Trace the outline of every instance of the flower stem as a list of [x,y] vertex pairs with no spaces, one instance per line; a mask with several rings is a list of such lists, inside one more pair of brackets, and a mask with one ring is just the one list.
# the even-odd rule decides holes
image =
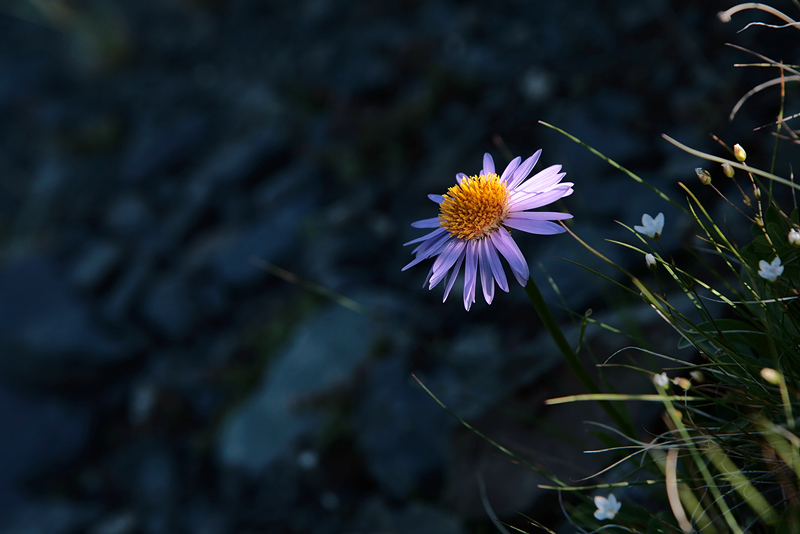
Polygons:
[[[570,346],[532,277],[531,277],[525,287],[526,293],[536,312],[558,348],[565,358],[567,362],[580,380],[590,393],[599,394],[600,390],[593,379],[582,365],[576,351]],[[614,405],[607,401],[598,401],[598,403],[614,421],[623,432],[630,436],[636,436],[630,420],[618,411]]]

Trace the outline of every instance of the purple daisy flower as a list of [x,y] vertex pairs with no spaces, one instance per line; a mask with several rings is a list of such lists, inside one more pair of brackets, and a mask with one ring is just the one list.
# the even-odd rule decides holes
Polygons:
[[495,165],[490,154],[484,154],[483,168],[478,175],[469,177],[462,173],[456,175],[457,184],[449,189],[445,195],[429,195],[430,199],[440,205],[438,217],[413,222],[412,226],[418,228],[435,228],[433,232],[404,244],[420,243],[412,252],[417,257],[402,269],[405,270],[427,259],[437,256],[425,282],[432,289],[447,277],[443,301],[447,299],[462,265],[465,266],[464,304],[467,311],[475,301],[477,281],[479,277],[486,302],[492,304],[495,282],[504,292],[509,290],[505,273],[500,261],[500,254],[504,257],[518,282],[525,287],[529,277],[529,269],[526,261],[511,235],[510,230],[515,229],[534,234],[549,235],[565,232],[563,227],[551,221],[572,218],[570,214],[554,212],[529,212],[528,210],[545,206],[571,194],[573,183],[561,182],[564,175],[559,164],[549,167],[526,180],[541,154],[540,150],[522,162],[520,156],[511,161],[499,177],[495,172]]

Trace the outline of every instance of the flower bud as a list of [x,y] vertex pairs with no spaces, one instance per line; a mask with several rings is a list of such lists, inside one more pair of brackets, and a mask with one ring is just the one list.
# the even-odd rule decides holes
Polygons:
[[761,199],[761,191],[759,187],[755,187],[754,190],[754,195],[757,201]]
[[[649,253],[645,255],[645,258],[647,266],[650,270],[656,270],[657,266],[656,260],[653,254]],[[798,234],[798,238],[800,238],[800,234]]]
[[735,158],[740,162],[744,162],[747,156],[746,152],[741,145],[737,143],[733,146],[733,150]]
[[699,384],[705,382],[705,377],[703,373],[701,371],[697,370],[693,370],[691,371],[690,372],[690,378]]
[[780,384],[781,380],[780,373],[774,369],[770,368],[763,368],[760,373],[763,379],[771,384],[776,385]]
[[700,167],[695,169],[698,178],[703,185],[709,185],[711,182],[711,177],[710,173],[706,170]]
[[680,387],[684,390],[689,390],[691,386],[691,382],[689,379],[682,377],[676,377],[672,382],[676,385]]
[[788,235],[788,240],[789,244],[795,247],[800,247],[800,232],[793,228],[790,231]]
[[723,171],[726,177],[731,178],[733,178],[735,173],[734,169],[731,165],[727,163],[723,163],[722,166]]

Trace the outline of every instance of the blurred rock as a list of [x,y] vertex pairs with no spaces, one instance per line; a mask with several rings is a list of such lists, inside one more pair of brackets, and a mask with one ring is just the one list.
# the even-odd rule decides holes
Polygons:
[[324,310],[299,327],[282,353],[278,355],[264,377],[262,384],[252,397],[230,414],[224,424],[218,445],[218,453],[223,464],[229,467],[239,468],[256,475],[286,450],[299,437],[310,432],[317,432],[324,428],[325,415],[321,411],[303,406],[303,402],[343,385],[354,379],[354,374],[370,355],[375,337],[375,330],[369,318],[338,306],[334,306]]
[[136,194],[122,194],[114,199],[105,212],[105,224],[114,232],[125,237],[137,237],[152,224],[153,215],[144,198]]
[[464,527],[458,519],[451,514],[432,506],[413,501],[406,506],[398,510],[393,510],[384,502],[377,497],[365,502],[349,530],[355,532],[384,532],[388,534],[418,533],[423,534],[460,534],[465,532]]
[[94,290],[105,281],[119,264],[121,260],[122,252],[120,248],[112,243],[105,241],[89,243],[73,263],[71,274],[71,280],[75,287],[81,290]]
[[255,282],[264,276],[264,271],[253,264],[251,258],[271,263],[279,263],[286,253],[292,250],[300,236],[300,225],[310,210],[309,202],[298,202],[294,204],[287,204],[264,216],[228,239],[219,243],[219,248],[212,253],[209,263],[210,268],[215,275],[218,283],[224,286],[235,285],[244,285]]
[[[28,506],[39,508],[24,497],[23,486],[30,477],[40,475],[48,469],[73,461],[85,445],[90,431],[90,412],[69,406],[62,401],[22,396],[0,384],[0,428],[6,438],[0,441],[0,510],[8,511],[19,507],[17,515],[0,514],[0,528],[9,520],[27,517]],[[56,526],[61,520],[68,521],[78,509],[67,503],[52,506],[42,503],[41,508],[42,516],[51,516],[53,530],[44,532],[62,532]]]
[[132,512],[122,512],[106,518],[99,521],[90,529],[89,534],[133,534],[139,527],[139,519],[136,513]]
[[41,257],[30,256],[10,262],[0,269],[0,350],[4,356],[0,360],[0,379],[38,385],[80,382],[94,378],[105,367],[120,363],[130,356],[137,345],[136,339],[128,335],[115,335],[100,328],[93,318],[91,308],[72,294],[68,281],[54,261]]
[[287,143],[284,136],[276,127],[267,127],[239,140],[230,143],[208,156],[200,166],[198,173],[193,177],[193,181],[216,185],[225,184],[240,184],[254,178],[254,174],[260,171],[266,172],[275,170],[275,160],[287,150]]
[[0,519],[0,528],[4,534],[69,534],[86,531],[86,527],[99,513],[91,507],[82,505],[66,500],[52,500],[54,501],[30,502],[6,510]]
[[185,279],[173,276],[159,278],[150,289],[142,304],[142,314],[154,330],[170,341],[179,341],[188,337],[197,321],[196,308],[192,300]]
[[355,407],[352,421],[356,438],[370,472],[386,493],[397,499],[404,499],[424,487],[434,485],[431,481],[436,479],[437,467],[445,462],[446,444],[455,420],[443,410],[413,381],[402,359],[394,358],[375,365],[366,376],[365,388]]
[[113,321],[120,322],[128,320],[130,312],[133,306],[149,279],[155,263],[155,253],[151,250],[141,249],[124,265],[126,267],[115,284],[104,297],[101,307],[104,316]]
[[126,156],[122,163],[121,179],[125,182],[133,183],[154,177],[157,173],[167,171],[170,166],[178,164],[187,158],[198,145],[206,134],[206,122],[202,116],[195,115],[177,118],[171,118],[170,122],[164,122],[164,117],[150,118],[139,123],[136,128]]

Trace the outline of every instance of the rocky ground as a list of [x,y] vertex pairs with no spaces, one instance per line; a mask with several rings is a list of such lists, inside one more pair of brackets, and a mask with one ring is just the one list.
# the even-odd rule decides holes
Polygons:
[[[776,93],[754,98],[731,125],[726,117],[736,100],[768,75],[731,67],[751,58],[722,45],[727,41],[796,58],[758,28],[736,35],[748,16],[723,26],[714,15],[729,4],[664,0],[591,2],[476,1],[188,0],[117,2],[16,0],[0,10],[0,346],[0,531],[11,533],[426,533],[494,532],[485,507],[531,531],[520,512],[555,526],[563,519],[552,494],[536,489],[538,478],[464,429],[411,379],[413,372],[455,412],[524,457],[576,479],[595,466],[581,455],[593,413],[542,410],[543,398],[581,391],[541,331],[520,287],[466,313],[456,295],[443,305],[438,291],[421,290],[425,267],[401,273],[411,254],[401,244],[421,234],[409,222],[435,215],[425,194],[445,192],[456,172],[477,173],[485,150],[500,162],[544,148],[541,165],[562,164],[576,191],[561,207],[575,214],[573,229],[628,266],[643,267],[642,259],[600,240],[628,235],[614,221],[638,225],[642,212],[667,214],[664,249],[677,253],[689,238],[673,207],[537,120],[558,124],[674,195],[679,179],[696,187],[695,160],[661,140],[662,131],[700,149],[717,151],[709,131],[756,154],[771,141],[749,130],[768,121],[778,106]],[[536,279],[546,289],[551,274],[570,308],[608,310],[609,287],[562,259],[593,262],[568,236],[521,239]],[[601,355],[618,342],[591,334]]]

